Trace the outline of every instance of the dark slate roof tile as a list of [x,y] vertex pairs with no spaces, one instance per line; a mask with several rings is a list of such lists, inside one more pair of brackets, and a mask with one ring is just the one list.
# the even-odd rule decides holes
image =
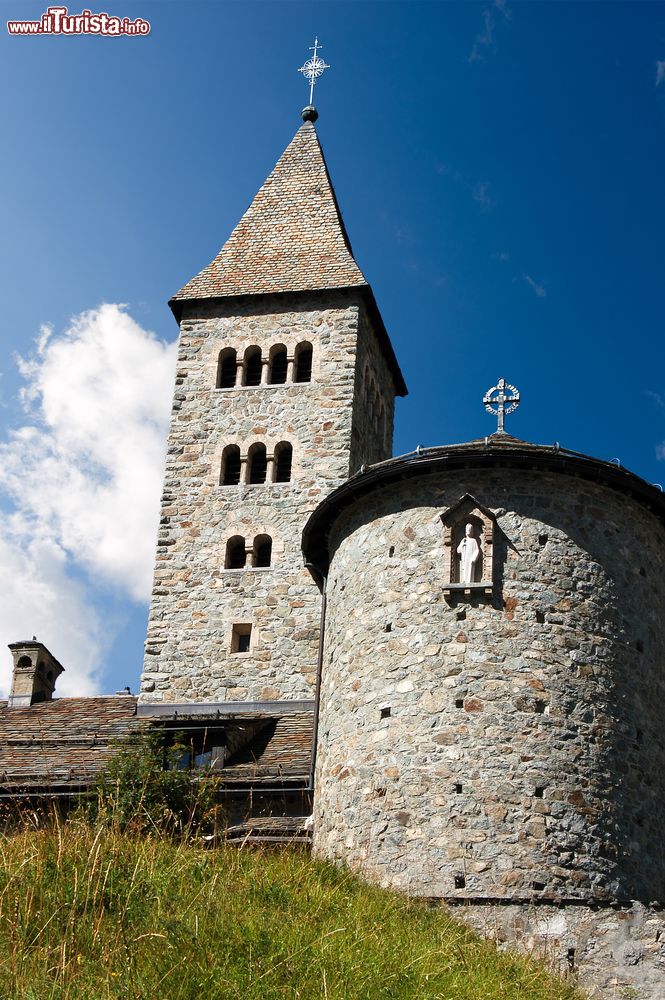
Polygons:
[[288,715],[269,720],[243,748],[227,760],[220,775],[229,783],[250,781],[303,780],[309,776],[313,728],[313,716],[311,712]]
[[112,696],[55,699],[20,708],[7,708],[7,701],[0,701],[0,786],[5,792],[19,789],[44,788],[55,791],[65,786],[88,786],[117,750],[118,743],[134,733],[145,730],[150,723],[136,718],[136,697]]

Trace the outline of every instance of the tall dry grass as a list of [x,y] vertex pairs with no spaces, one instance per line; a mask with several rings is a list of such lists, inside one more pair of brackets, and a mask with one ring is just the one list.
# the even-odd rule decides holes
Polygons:
[[574,987],[550,977],[542,967],[501,953],[452,920],[445,911],[433,910],[403,897],[368,886],[351,875],[294,850],[265,852],[230,848],[209,849],[97,825],[81,816],[65,821],[54,820],[47,829],[24,830],[0,839],[0,997],[27,1000],[261,1000],[284,998],[446,1000],[574,1000]]

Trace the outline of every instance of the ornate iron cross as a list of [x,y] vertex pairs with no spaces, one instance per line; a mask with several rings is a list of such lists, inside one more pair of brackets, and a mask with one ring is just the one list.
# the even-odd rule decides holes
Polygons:
[[512,385],[506,383],[505,379],[500,378],[495,386],[489,389],[483,397],[483,402],[487,411],[498,417],[498,424],[497,433],[505,433],[504,424],[505,415],[513,412],[520,405],[520,392]]
[[314,54],[298,71],[302,73],[310,81],[310,96],[309,101],[310,107],[313,103],[313,93],[315,82],[329,66],[318,55],[318,50],[320,47],[316,36],[314,46],[310,47]]

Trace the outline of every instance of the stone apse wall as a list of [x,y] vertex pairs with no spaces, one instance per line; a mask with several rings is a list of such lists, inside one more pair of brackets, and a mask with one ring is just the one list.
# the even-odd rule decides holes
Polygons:
[[[318,650],[321,594],[301,559],[300,540],[303,523],[321,499],[351,474],[352,424],[358,428],[353,458],[355,464],[390,455],[394,390],[385,362],[373,343],[374,335],[359,293],[321,292],[313,296],[258,297],[213,304],[185,305],[181,325],[178,364],[140,702],[205,702],[312,698]],[[293,462],[290,482],[245,483],[246,461],[255,443],[265,444],[269,458],[280,441],[292,444]],[[225,348],[235,349],[239,363],[248,347],[260,347],[264,363],[262,384],[216,387],[219,354]],[[230,569],[224,566],[226,541],[236,535],[250,541],[260,535],[272,538],[271,566]],[[358,398],[358,356],[371,357],[377,383],[385,387],[384,425],[380,425]],[[242,460],[241,483],[232,486],[219,484],[223,455],[227,445],[238,445]],[[268,359],[274,345],[285,345],[290,370],[285,384],[269,384]],[[313,346],[311,382],[293,382],[293,356],[297,345],[306,342]],[[234,651],[234,626],[252,626],[249,651]]]
[[[665,629],[664,602],[665,530],[655,515],[616,491],[564,475],[497,469],[423,475],[375,491],[339,515],[331,534],[315,804],[315,852],[345,862],[385,886],[466,905],[469,918],[507,940],[539,941],[563,966],[592,968],[587,979],[609,997],[613,983],[638,984],[650,998],[648,979],[665,981],[664,923],[655,910],[636,912],[630,901],[652,902],[665,899],[665,856],[663,850],[665,762]],[[493,523],[493,588],[449,588],[451,553],[442,516],[469,493]],[[474,504],[467,500],[459,512],[462,529]]]

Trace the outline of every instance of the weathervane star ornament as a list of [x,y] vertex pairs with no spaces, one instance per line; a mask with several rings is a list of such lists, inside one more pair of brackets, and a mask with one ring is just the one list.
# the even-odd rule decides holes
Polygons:
[[506,382],[504,378],[500,378],[495,386],[491,387],[484,395],[483,402],[486,410],[498,417],[498,425],[496,433],[505,433],[504,425],[505,415],[514,412],[520,404],[520,394],[516,387]]
[[302,73],[310,83],[310,91],[309,104],[312,105],[313,101],[313,94],[315,82],[329,66],[318,55],[318,49],[321,47],[316,36],[314,45],[309,48],[313,51],[313,56],[308,60],[304,64],[298,71]]

